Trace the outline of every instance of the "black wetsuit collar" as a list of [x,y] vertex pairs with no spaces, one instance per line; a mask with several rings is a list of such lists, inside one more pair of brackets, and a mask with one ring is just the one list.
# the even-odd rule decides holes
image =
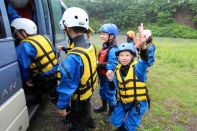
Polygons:
[[72,39],[74,43],[74,46],[77,47],[88,48],[89,46],[89,42],[87,38],[84,34],[77,36]]

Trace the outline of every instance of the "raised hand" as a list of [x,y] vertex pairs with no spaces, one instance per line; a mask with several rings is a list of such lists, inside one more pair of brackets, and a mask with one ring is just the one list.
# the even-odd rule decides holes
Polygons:
[[145,35],[144,34],[144,27],[142,22],[140,26],[138,26],[138,28],[139,34],[136,35],[135,42],[135,47],[143,50],[146,49],[146,44],[145,44],[147,39],[149,38]]

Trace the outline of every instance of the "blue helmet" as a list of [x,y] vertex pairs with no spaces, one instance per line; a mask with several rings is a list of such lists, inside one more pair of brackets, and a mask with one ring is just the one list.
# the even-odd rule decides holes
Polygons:
[[120,52],[124,51],[128,51],[132,53],[130,54],[134,54],[132,55],[137,56],[137,51],[135,47],[133,42],[131,43],[125,43],[118,45],[118,50],[116,52],[116,56],[118,56]]
[[99,32],[103,32],[109,34],[110,35],[114,35],[116,38],[118,35],[118,29],[116,25],[111,23],[106,24],[102,25],[100,29],[99,28]]

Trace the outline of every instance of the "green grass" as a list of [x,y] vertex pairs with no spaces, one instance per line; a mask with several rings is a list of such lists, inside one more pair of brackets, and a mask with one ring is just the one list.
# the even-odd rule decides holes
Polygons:
[[[197,40],[187,39],[158,38],[154,38],[154,42],[156,46],[155,59],[155,63],[151,69],[148,75],[148,81],[147,85],[151,98],[151,108],[144,116],[138,129],[140,131],[182,131],[186,130],[188,131],[197,129],[197,64]],[[32,121],[32,123],[28,131],[57,131],[66,130],[68,127],[68,125],[64,125],[61,118],[56,111],[55,107],[50,103],[44,110],[44,112],[39,114],[36,120]],[[106,123],[105,124],[104,119],[107,113],[98,114],[93,113],[93,117],[97,123],[97,127],[95,131],[112,131],[116,128]],[[100,104],[100,100],[98,90],[99,88],[96,89],[92,98],[92,103],[93,107]],[[91,37],[90,41],[95,44],[97,49],[101,48],[100,40],[99,35],[95,35]],[[119,43],[125,42],[126,39],[125,36],[119,36]],[[85,131],[91,131],[90,129]]]
[[[152,128],[156,126],[163,129],[174,130],[184,130],[188,126],[194,126],[189,120],[190,116],[191,117],[197,116],[197,83],[196,79],[197,75],[197,40],[171,39],[155,39],[155,41],[157,48],[155,56],[156,56],[156,61],[149,74],[148,79],[148,86],[150,94],[152,98],[152,108],[147,114],[144,118],[142,122],[144,124],[144,128]],[[197,122],[197,118],[193,121]],[[157,121],[154,120],[157,119]]]
[[[196,129],[197,127],[197,78],[197,40],[191,39],[190,40],[186,39],[159,38],[158,38],[154,38],[154,42],[156,46],[155,58],[156,60],[154,65],[148,75],[148,88],[150,93],[151,99],[151,108],[145,115],[142,120],[142,123],[138,130],[152,130],[156,131],[165,130],[171,130],[178,131],[190,129]],[[97,48],[102,47],[98,44],[99,42],[99,35],[94,35],[91,40],[95,43]],[[119,36],[119,43],[125,42],[125,36]]]

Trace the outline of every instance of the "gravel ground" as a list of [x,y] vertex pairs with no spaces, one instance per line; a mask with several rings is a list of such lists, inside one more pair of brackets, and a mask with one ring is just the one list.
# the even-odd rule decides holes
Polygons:
[[[39,110],[34,118],[33,118],[27,131],[67,131],[68,127],[68,124],[64,124],[62,120],[64,120],[58,115],[56,107],[52,103],[48,102],[45,106],[40,109],[42,110]],[[97,125],[97,128],[93,130],[96,131],[104,131],[108,130],[110,131],[114,129],[111,125],[104,122],[104,119],[106,115],[106,113],[98,114],[92,113],[94,119]],[[101,103],[100,98],[98,94],[98,87],[95,91],[91,101],[92,105],[93,108]],[[85,131],[93,131],[89,129],[88,129]]]

